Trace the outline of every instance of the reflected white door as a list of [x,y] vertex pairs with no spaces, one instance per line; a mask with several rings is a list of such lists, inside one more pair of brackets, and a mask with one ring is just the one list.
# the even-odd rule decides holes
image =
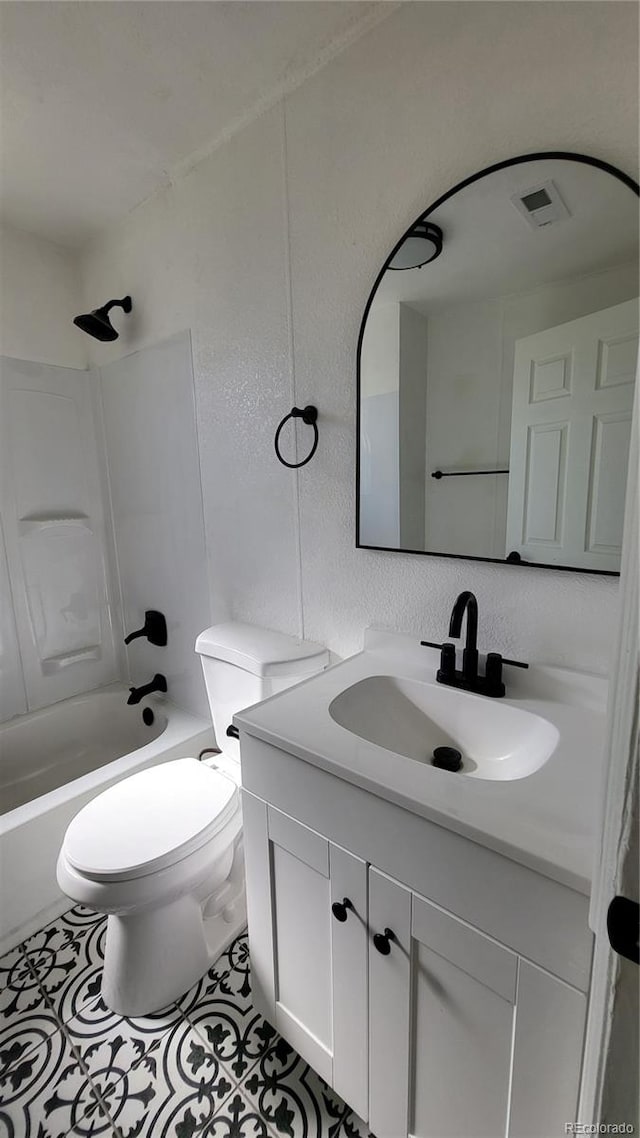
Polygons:
[[589,570],[619,571],[631,420],[638,351],[638,300],[632,300],[516,341],[515,355],[507,529],[507,553],[518,552],[523,560],[539,563],[570,565]]

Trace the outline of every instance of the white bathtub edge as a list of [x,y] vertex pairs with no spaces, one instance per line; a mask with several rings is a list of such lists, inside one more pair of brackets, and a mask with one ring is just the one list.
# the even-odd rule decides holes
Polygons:
[[[213,741],[212,725],[205,720],[186,712],[167,701],[148,701],[158,713],[166,716],[167,724],[161,735],[144,746],[117,759],[108,764],[110,775],[109,782],[125,776],[132,767],[132,755],[136,756],[135,766],[143,765],[156,754],[169,750],[194,736],[207,732]],[[104,775],[105,767],[100,767],[0,816],[0,838],[22,825],[42,815],[73,798],[81,796],[90,791],[106,787]]]

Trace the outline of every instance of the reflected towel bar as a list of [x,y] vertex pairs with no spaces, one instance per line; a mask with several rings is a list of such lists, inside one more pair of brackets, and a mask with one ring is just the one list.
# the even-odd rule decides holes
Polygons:
[[438,469],[431,473],[432,478],[439,479],[447,477],[472,476],[481,475],[509,474],[509,469],[491,470],[467,471],[456,471],[444,472]]

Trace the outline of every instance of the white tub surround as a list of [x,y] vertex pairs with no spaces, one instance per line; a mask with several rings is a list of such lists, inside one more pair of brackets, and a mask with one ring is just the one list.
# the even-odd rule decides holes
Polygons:
[[[2,804],[10,809],[0,817],[0,894],[1,900],[0,951],[6,951],[69,906],[56,882],[55,867],[65,830],[76,813],[102,790],[137,770],[173,759],[196,755],[214,742],[210,724],[167,703],[152,698],[135,707],[126,706],[127,689],[117,683],[104,689],[55,704],[49,708],[18,718],[0,727],[0,781]],[[142,720],[143,705],[154,712],[154,723],[147,727]]]
[[200,667],[192,646],[203,625],[209,623],[210,601],[207,574],[197,431],[196,427],[190,333],[186,331],[100,368],[100,386],[114,542],[125,634],[142,626],[146,609],[158,609],[165,615],[169,639],[161,652],[145,638],[135,639],[126,649],[128,674],[135,685],[145,684],[158,670],[166,676],[171,700],[194,715],[208,717],[209,712]]
[[[99,469],[97,436],[91,390],[93,379],[89,372],[2,357],[0,384],[0,502],[8,571],[2,601],[11,622],[8,668],[0,667],[3,681],[10,680],[0,710],[3,719],[40,708],[113,681],[117,674],[106,552],[107,542]],[[19,692],[21,673],[24,680],[24,693]]]
[[[521,1136],[557,1133],[576,1118],[593,939],[588,924],[588,899],[607,685],[602,679],[554,668],[504,669],[508,695],[492,700],[435,683],[440,653],[405,637],[369,631],[364,652],[234,718],[240,730],[249,930],[256,1006],[368,1124],[378,1138],[459,1134]],[[432,747],[453,741],[463,752],[463,768],[455,773],[431,766]]]

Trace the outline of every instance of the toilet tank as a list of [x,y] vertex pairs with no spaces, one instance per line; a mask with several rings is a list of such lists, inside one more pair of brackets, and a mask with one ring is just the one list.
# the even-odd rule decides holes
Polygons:
[[227,754],[239,757],[239,743],[225,735],[235,713],[271,696],[324,669],[329,664],[329,654],[322,645],[244,623],[228,622],[211,627],[198,636],[195,648],[200,655],[216,738],[217,746]]

